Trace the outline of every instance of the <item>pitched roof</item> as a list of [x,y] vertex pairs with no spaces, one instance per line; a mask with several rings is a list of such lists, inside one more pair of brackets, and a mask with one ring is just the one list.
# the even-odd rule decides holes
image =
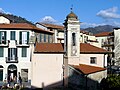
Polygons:
[[63,53],[64,51],[63,45],[64,47],[64,45],[60,43],[36,43],[35,51],[33,52],[38,53],[42,53],[40,52],[45,53],[51,52],[49,53]]
[[80,71],[84,74],[88,74],[95,73],[97,72],[106,70],[106,68],[105,68],[94,66],[82,64],[78,64],[80,65],[71,65],[71,66]]
[[[64,44],[58,43],[36,43],[35,52],[40,52],[38,53],[42,52],[40,53],[51,52],[64,52]],[[81,43],[80,46],[80,53],[94,54],[105,54],[109,52],[101,48],[96,47],[92,45],[84,43]]]
[[97,37],[110,36],[108,35],[112,32],[102,32],[94,35]]
[[7,30],[12,29],[21,29],[25,30],[23,29],[28,30],[33,30],[37,32],[41,32],[54,34],[52,33],[54,32],[46,31],[44,30],[36,27],[36,26],[26,23],[11,23],[9,24],[0,24],[0,29],[9,29]]
[[52,24],[42,23],[36,23],[39,24],[48,28],[59,29],[64,30],[64,26]]
[[80,43],[80,53],[94,53],[95,54],[100,53],[98,54],[102,53],[100,54],[108,53],[108,51],[106,51],[106,50],[92,45],[85,43]]

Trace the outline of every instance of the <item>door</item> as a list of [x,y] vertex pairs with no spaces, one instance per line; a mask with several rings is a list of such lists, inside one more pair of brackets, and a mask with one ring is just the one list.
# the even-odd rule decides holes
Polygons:
[[0,69],[0,81],[3,81],[3,69]]

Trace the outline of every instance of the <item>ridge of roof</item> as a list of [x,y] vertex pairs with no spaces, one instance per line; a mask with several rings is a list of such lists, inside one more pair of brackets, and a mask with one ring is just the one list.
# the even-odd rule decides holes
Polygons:
[[26,23],[12,23],[8,24],[0,24],[0,29],[22,29],[33,30],[37,32],[38,31],[39,33],[39,31],[53,34],[53,32],[44,30],[40,28],[37,28],[36,26]]
[[64,30],[64,26],[55,24],[43,23],[38,22],[35,24],[39,24],[48,28],[51,28],[60,29]]

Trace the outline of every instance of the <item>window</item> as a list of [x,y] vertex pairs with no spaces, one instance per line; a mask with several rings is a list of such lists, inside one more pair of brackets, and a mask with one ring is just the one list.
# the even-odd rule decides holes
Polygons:
[[19,35],[19,43],[22,44],[28,44],[29,38],[29,32],[20,32]]
[[17,48],[8,48],[8,60],[17,60]]
[[40,32],[40,39],[39,37],[41,43],[42,41],[42,34]]
[[3,57],[4,55],[4,48],[0,47],[0,57]]
[[90,63],[92,64],[96,64],[97,62],[97,58],[95,57],[90,57]]
[[27,48],[23,47],[22,50],[22,57],[27,57]]
[[16,31],[12,31],[10,32],[11,34],[10,39],[13,40],[15,40],[16,35],[15,32]]
[[48,43],[50,43],[50,35],[48,35]]
[[46,42],[46,34],[44,34],[44,42]]
[[76,44],[76,37],[75,33],[72,33],[72,38],[73,46],[77,45]]
[[2,44],[6,44],[6,31],[0,31],[0,43]]

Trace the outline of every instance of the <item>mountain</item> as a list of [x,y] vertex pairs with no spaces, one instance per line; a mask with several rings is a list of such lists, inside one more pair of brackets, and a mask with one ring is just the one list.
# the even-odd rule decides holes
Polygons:
[[119,28],[114,26],[108,25],[102,25],[104,26],[91,27],[83,29],[80,30],[82,30],[93,33],[94,34],[102,32],[109,32],[113,31],[113,28]]
[[13,23],[28,23],[33,25],[33,23],[27,20],[26,19],[19,16],[14,15],[10,14],[0,13],[0,16],[3,16],[7,18]]

